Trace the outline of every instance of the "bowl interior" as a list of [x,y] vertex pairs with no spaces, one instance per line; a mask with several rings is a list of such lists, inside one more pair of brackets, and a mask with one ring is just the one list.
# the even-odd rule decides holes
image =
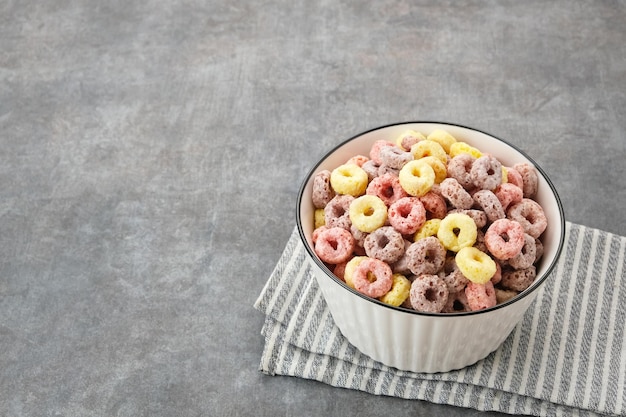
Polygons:
[[[325,155],[315,167],[308,174],[301,188],[298,200],[297,222],[300,233],[307,251],[318,265],[342,287],[358,296],[365,297],[338,279],[324,265],[315,254],[311,240],[313,229],[314,207],[311,200],[313,178],[316,173],[325,169],[332,171],[336,167],[344,163],[351,157],[358,154],[369,155],[369,150],[376,140],[387,140],[392,142],[406,130],[412,129],[427,135],[434,130],[439,129],[446,130],[458,140],[463,141],[477,148],[482,152],[492,154],[505,166],[511,166],[516,163],[525,162],[535,166],[538,174],[539,184],[536,200],[543,208],[549,224],[541,238],[544,248],[544,254],[537,267],[537,277],[530,287],[512,299],[489,309],[476,312],[448,313],[441,315],[465,315],[479,313],[503,307],[516,301],[539,287],[555,266],[563,245],[565,232],[565,224],[562,205],[555,188],[544,171],[524,152],[503,140],[497,138],[484,132],[460,125],[436,122],[411,122],[390,125],[374,129],[355,136],[342,143]],[[430,314],[401,308],[397,309],[417,314]],[[393,308],[374,299],[369,299],[373,302]]]

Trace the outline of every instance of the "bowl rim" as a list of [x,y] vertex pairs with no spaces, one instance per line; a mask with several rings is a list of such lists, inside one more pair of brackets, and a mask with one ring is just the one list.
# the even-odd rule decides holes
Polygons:
[[[566,231],[563,205],[556,189],[546,172],[525,152],[511,143],[485,131],[457,123],[434,121],[406,121],[386,124],[369,129],[355,135],[339,143],[323,155],[304,177],[298,193],[296,207],[296,221],[300,239],[313,262],[337,285],[348,291],[352,294],[381,307],[387,308],[397,312],[420,316],[436,317],[446,318],[472,316],[482,314],[487,314],[514,304],[540,289],[544,281],[551,275],[558,262],[564,245]],[[412,124],[430,124],[456,127],[473,131],[489,136],[511,147],[528,159],[541,174],[546,181],[555,198],[559,215],[561,231],[556,252],[554,257],[543,275],[534,281],[531,287],[507,301],[490,308],[476,311],[444,313],[423,312],[402,307],[395,307],[365,295],[350,287],[344,282],[337,278],[330,270],[317,256],[308,243],[302,224],[301,208],[305,189],[310,179],[317,171],[319,166],[332,154],[346,144],[366,134],[391,127]]]

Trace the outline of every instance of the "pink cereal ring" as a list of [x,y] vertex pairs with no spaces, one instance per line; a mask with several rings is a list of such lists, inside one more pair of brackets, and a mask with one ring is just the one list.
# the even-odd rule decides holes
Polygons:
[[501,260],[506,260],[515,256],[521,251],[524,244],[524,231],[522,227],[518,222],[508,219],[498,219],[491,224],[485,234],[484,241],[487,248],[492,255]]
[[[383,296],[391,289],[393,281],[392,276],[392,271],[388,264],[377,259],[371,258],[367,258],[360,262],[353,273],[352,278],[356,290],[369,297],[376,298]],[[373,281],[369,280],[374,277]]]
[[494,193],[500,202],[502,206],[502,208],[506,211],[510,205],[515,204],[521,201],[523,197],[523,192],[521,188],[511,183],[507,182],[502,184],[497,187]]
[[426,211],[420,199],[415,197],[403,197],[395,202],[389,207],[388,214],[388,218],[390,223],[396,230],[402,234],[413,234],[426,222]]
[[400,259],[404,253],[405,249],[404,239],[400,233],[390,226],[383,226],[368,234],[364,241],[364,247],[367,255],[371,258],[375,258],[388,263],[393,263]]
[[519,172],[522,178],[523,182],[523,193],[525,198],[530,198],[534,197],[537,192],[538,188],[538,177],[534,167],[527,163],[518,163],[512,167]]
[[371,160],[377,165],[382,165],[382,161],[380,158],[380,152],[382,148],[390,146],[392,147],[396,146],[393,143],[385,140],[377,140],[372,146],[370,150],[370,160]]
[[312,200],[315,208],[324,208],[328,203],[335,195],[335,191],[331,188],[330,180],[331,172],[328,170],[324,170],[317,173],[314,178],[313,183]]
[[440,195],[430,190],[429,192],[419,198],[423,205],[426,211],[426,218],[429,219],[435,218],[442,219],[447,215],[447,206],[444,198]]
[[520,188],[521,189],[523,189],[523,179],[520,173],[514,168],[510,167],[506,167],[507,175],[507,183],[514,185]]
[[465,293],[469,307],[473,311],[481,310],[495,306],[497,302],[494,285],[491,281],[488,281],[484,284],[478,284],[470,282],[465,289]]
[[525,269],[533,265],[535,261],[536,257],[536,248],[535,238],[525,233],[524,240],[524,245],[519,253],[515,256],[511,258],[508,262],[510,266],[516,269]]
[[347,261],[352,255],[355,243],[352,235],[348,230],[338,227],[332,227],[320,232],[317,237],[314,251],[322,261],[331,264],[338,264]]
[[328,229],[329,228],[325,225],[322,225],[314,230],[312,234],[312,241],[313,245],[315,245],[319,236],[321,232]]
[[408,195],[401,186],[398,177],[391,174],[384,174],[384,175],[373,178],[366,189],[366,194],[373,195],[379,197],[387,206],[391,206],[396,201]]
[[468,153],[462,153],[452,158],[449,162],[447,170],[449,176],[456,179],[465,189],[473,188],[473,185],[470,173],[473,164],[476,159]]
[[412,283],[409,296],[411,305],[417,311],[438,313],[442,311],[448,300],[449,292],[446,284],[439,276],[432,274],[419,275]]
[[517,270],[507,270],[503,271],[502,275],[502,279],[500,284],[503,288],[512,290],[520,292],[526,289],[534,282],[536,275],[536,270],[534,266],[530,266],[529,268]]
[[370,160],[367,156],[363,155],[356,155],[352,157],[347,161],[346,160],[346,164],[350,164],[351,163],[356,165],[360,167],[362,167],[364,163],[365,163]]
[[446,250],[438,238],[434,236],[430,236],[419,240],[413,243],[406,249],[406,253],[408,260],[408,266],[411,272],[415,275],[434,274],[441,270],[444,265],[446,257]]
[[496,158],[490,155],[483,155],[473,163],[470,174],[473,183],[477,188],[490,190],[494,190],[498,185],[502,183],[502,165]]
[[351,223],[349,212],[350,205],[354,199],[354,197],[350,195],[347,194],[343,195],[337,195],[325,206],[324,211],[325,224],[329,227],[340,227],[347,230],[350,229]]
[[474,202],[472,197],[455,178],[446,178],[440,185],[440,190],[443,197],[450,202],[451,205],[459,209],[469,209],[473,206]]
[[379,156],[380,161],[381,159],[381,165],[387,166],[391,168],[399,170],[408,162],[414,159],[412,153],[403,150],[398,147],[394,146],[385,146],[380,149]]
[[506,217],[505,212],[500,201],[497,197],[492,191],[483,189],[474,193],[473,198],[475,202],[479,205],[486,215],[488,220],[492,222],[496,220],[501,219]]
[[507,212],[507,217],[521,224],[525,233],[530,235],[535,238],[539,238],[545,230],[547,226],[547,219],[542,207],[535,201],[527,198],[523,198],[522,201],[510,207]]

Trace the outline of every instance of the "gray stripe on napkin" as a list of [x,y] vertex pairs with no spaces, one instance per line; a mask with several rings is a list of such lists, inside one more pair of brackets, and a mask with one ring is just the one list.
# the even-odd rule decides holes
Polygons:
[[622,281],[625,270],[626,238],[566,222],[566,244],[556,269],[521,322],[498,350],[476,364],[457,371],[434,374],[425,374],[400,371],[374,361],[349,344],[336,327],[306,260],[305,250],[294,230],[279,261],[255,304],[267,317],[262,332],[266,340],[260,366],[261,371],[271,375],[289,375],[321,381],[330,385],[384,395],[442,403],[488,411],[544,416],[577,415],[583,416],[608,415],[625,415],[626,338],[624,334],[626,286]]

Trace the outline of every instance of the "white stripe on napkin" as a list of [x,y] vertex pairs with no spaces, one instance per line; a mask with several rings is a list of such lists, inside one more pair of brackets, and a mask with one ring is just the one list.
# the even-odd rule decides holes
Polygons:
[[294,230],[279,261],[255,304],[267,317],[261,333],[267,338],[260,365],[261,371],[271,375],[289,375],[321,381],[334,386],[365,391],[375,394],[422,400],[488,411],[544,416],[577,415],[583,416],[610,415],[624,415],[626,388],[626,336],[623,328],[626,318],[626,282],[622,282],[625,269],[626,238],[567,222],[565,247],[556,269],[521,322],[499,349],[477,364],[457,371],[435,374],[410,373],[387,367],[362,354],[346,340],[335,325],[307,262],[305,250]]

